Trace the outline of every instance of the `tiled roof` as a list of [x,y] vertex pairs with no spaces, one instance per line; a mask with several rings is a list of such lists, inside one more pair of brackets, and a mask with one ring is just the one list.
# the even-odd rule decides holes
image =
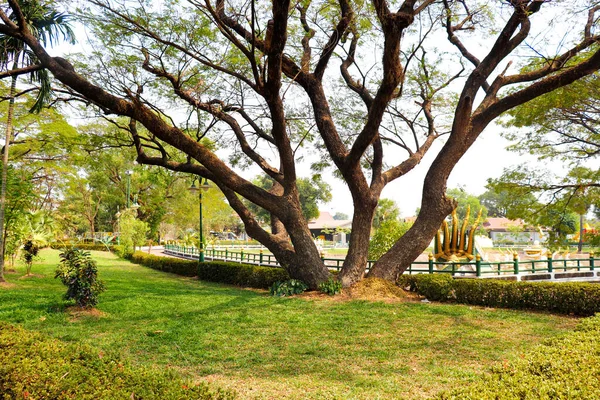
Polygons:
[[352,220],[335,220],[332,215],[328,212],[321,212],[317,219],[313,220],[308,223],[309,229],[323,229],[327,228],[334,229],[339,227],[342,228],[351,228]]
[[524,222],[522,219],[512,220],[507,218],[501,217],[488,217],[486,221],[483,223],[483,227],[488,230],[493,231],[506,231],[510,227],[514,227],[529,228],[524,226]]

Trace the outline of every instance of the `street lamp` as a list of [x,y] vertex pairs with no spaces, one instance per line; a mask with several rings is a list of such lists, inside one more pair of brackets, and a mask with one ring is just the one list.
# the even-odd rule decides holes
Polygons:
[[133,170],[126,170],[125,173],[127,176],[126,198],[126,205],[128,209],[130,205],[130,187],[131,175],[133,174]]
[[[208,183],[208,181],[205,177],[203,184],[202,182],[197,188],[195,185],[195,179],[191,186],[188,190],[194,195],[197,191],[199,194],[199,226],[200,230],[199,237],[200,241],[199,248],[199,262],[204,262],[204,254],[203,231],[203,225],[202,202],[203,196],[202,192],[207,190],[211,187]],[[201,178],[199,178],[199,182],[201,182]]]
[[120,212],[119,205],[117,205],[117,211],[116,215],[115,215],[117,219],[116,224],[117,222],[117,229],[118,233],[117,238],[117,245],[120,245],[120,234],[121,236],[120,227],[120,218],[121,214]]

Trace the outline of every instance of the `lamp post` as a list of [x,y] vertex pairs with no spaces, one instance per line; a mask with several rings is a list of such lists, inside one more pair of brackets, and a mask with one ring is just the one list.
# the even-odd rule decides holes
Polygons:
[[200,241],[199,246],[199,262],[204,262],[204,254],[203,231],[203,218],[202,209],[203,191],[207,191],[211,187],[208,183],[208,180],[205,178],[203,183],[201,183],[201,177],[199,180],[200,183],[198,187],[195,186],[195,179],[189,189],[193,194],[197,192],[199,193],[199,237]]
[[127,176],[126,196],[126,207],[129,208],[130,204],[130,186],[131,176],[133,173],[133,171],[131,170],[126,170],[125,173]]
[[120,234],[121,236],[120,227],[120,217],[121,213],[120,212],[118,204],[117,206],[117,211],[116,215],[117,221],[117,228],[118,232],[117,241],[117,245],[120,245]]

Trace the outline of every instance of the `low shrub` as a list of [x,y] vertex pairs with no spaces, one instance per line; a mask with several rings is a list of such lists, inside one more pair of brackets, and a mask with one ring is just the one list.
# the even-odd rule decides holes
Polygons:
[[186,399],[219,400],[234,399],[233,394],[220,391],[211,391],[206,384],[197,385],[184,380],[172,370],[133,366],[115,354],[105,354],[85,345],[75,344],[66,344],[20,328],[0,324],[0,391],[5,399],[145,399]]
[[305,283],[299,280],[295,279],[291,279],[284,282],[278,281],[271,286],[270,293],[273,296],[278,296],[280,297],[285,296],[289,296],[302,293],[306,291],[308,287]]
[[183,276],[193,277],[198,275],[198,262],[196,261],[182,259],[170,257],[157,256],[139,251],[132,254],[129,260],[134,263],[138,264],[157,270],[172,273]]
[[128,252],[124,246],[120,245],[115,245],[113,246],[112,247],[112,251],[118,256],[123,259],[131,260],[133,254],[132,252]]
[[521,357],[512,361],[496,365],[473,384],[439,394],[436,398],[445,400],[460,399],[502,400],[507,399],[600,399],[600,393],[600,330],[600,316],[583,319],[577,330],[557,339],[549,340],[529,351]]
[[198,279],[207,281],[231,284],[246,287],[268,289],[272,286],[274,282],[287,280],[290,279],[288,273],[282,268],[266,267],[235,263],[231,262],[206,262],[201,264],[198,270]]
[[40,249],[32,240],[28,240],[23,244],[23,249],[22,258],[26,265],[26,274],[29,275],[31,271],[32,264],[38,255]]
[[402,276],[399,280],[400,285],[418,293],[433,301],[446,301],[490,307],[500,307],[516,309],[528,309],[586,316],[590,316],[600,311],[600,285],[592,283],[578,282],[520,282],[490,279],[471,279],[459,278],[455,279],[447,275],[440,275],[419,274],[415,275]]
[[318,290],[322,292],[332,296],[341,293],[342,289],[342,282],[336,279],[330,278],[329,279],[325,281],[320,283],[318,286]]
[[49,245],[52,249],[61,250],[68,248],[77,248],[81,250],[92,251],[111,251],[118,246],[109,245],[107,246],[103,244],[99,243],[94,244],[92,243],[86,243],[64,242],[54,242]]
[[285,270],[281,268],[265,267],[229,262],[208,261],[200,264],[196,261],[179,259],[176,258],[156,256],[141,252],[136,252],[131,256],[131,261],[160,271],[168,272],[184,276],[197,276],[201,280],[230,284],[246,287],[269,289],[275,282],[288,280],[289,276]]
[[418,275],[409,275],[409,277],[419,277],[416,279],[411,279],[410,282],[411,289],[424,296],[431,301],[446,301],[451,297],[453,288],[454,280],[450,275],[444,274],[440,274],[436,275],[432,274],[420,274]]
[[105,290],[104,284],[97,277],[97,267],[96,263],[91,257],[89,253],[78,249],[68,249],[60,253],[60,263],[55,274],[55,278],[59,278],[63,284],[67,286],[67,292],[64,297],[68,300],[74,300],[79,307],[86,308],[95,306],[98,302],[98,295]]

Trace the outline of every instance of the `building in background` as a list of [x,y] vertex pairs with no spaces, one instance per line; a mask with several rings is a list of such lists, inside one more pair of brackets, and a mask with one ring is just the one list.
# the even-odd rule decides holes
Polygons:
[[309,221],[308,226],[311,233],[315,238],[325,241],[333,242],[345,245],[350,242],[352,220],[337,220],[328,212],[320,211],[320,215],[317,219]]

